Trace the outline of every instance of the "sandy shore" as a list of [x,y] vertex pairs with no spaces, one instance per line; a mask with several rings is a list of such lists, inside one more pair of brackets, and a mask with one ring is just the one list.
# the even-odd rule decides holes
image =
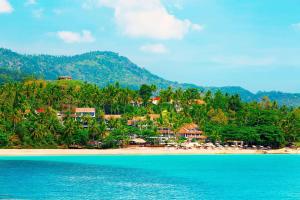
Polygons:
[[231,149],[208,149],[210,150],[202,149],[189,149],[189,150],[170,148],[160,148],[138,147],[133,148],[115,149],[100,150],[98,149],[0,149],[0,156],[38,156],[61,155],[63,156],[68,155],[162,155],[191,154],[252,154],[300,154],[300,149],[297,150],[293,149],[288,149],[286,148],[274,150],[265,150]]

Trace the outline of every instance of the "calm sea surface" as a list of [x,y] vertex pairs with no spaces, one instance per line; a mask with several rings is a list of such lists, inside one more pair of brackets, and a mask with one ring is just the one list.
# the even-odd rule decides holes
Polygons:
[[71,156],[67,157],[61,156],[37,157],[0,157],[0,199],[131,199],[153,199],[157,200],[174,199],[227,200],[256,199],[276,200],[287,199],[300,200],[300,156],[295,155],[190,155],[188,156]]

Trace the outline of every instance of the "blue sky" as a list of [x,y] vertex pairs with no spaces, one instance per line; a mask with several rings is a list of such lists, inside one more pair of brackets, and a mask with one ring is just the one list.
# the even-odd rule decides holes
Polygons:
[[181,82],[187,82],[205,86],[241,86],[252,91],[265,90],[277,90],[289,92],[300,92],[300,9],[299,0],[137,0],[0,0],[0,46],[24,53],[31,53],[38,54],[45,53],[59,55],[65,54],[69,55],[96,50],[105,50],[114,51],[126,56],[135,63],[166,79]]

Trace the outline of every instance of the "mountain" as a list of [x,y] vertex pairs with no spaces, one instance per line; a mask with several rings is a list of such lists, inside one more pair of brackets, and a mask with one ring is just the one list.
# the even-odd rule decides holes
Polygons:
[[66,75],[70,76],[74,79],[81,80],[91,83],[93,83],[101,87],[105,86],[110,83],[119,82],[120,85],[136,89],[142,84],[154,84],[158,86],[158,88],[165,88],[169,86],[176,88],[180,87],[185,88],[197,88],[205,91],[210,90],[214,92],[219,90],[225,93],[234,94],[239,94],[244,101],[259,101],[262,97],[267,96],[272,100],[276,100],[281,105],[285,104],[291,106],[300,106],[300,94],[294,94],[278,92],[258,92],[256,95],[241,87],[203,87],[192,84],[182,83],[166,80],[158,76],[153,74],[147,70],[138,66],[125,57],[121,56],[116,53],[107,51],[97,51],[71,56],[32,55],[25,55],[14,52],[8,49],[0,48],[0,83],[9,80],[21,80],[23,76],[33,75],[38,77],[42,77],[48,80],[56,80],[58,76]]
[[[10,70],[15,70],[21,73],[41,77],[50,80],[56,80],[59,76],[66,75],[70,76],[74,79],[82,80],[102,86],[118,81],[123,86],[127,86],[131,88],[136,88],[142,84],[155,84],[160,88],[165,88],[169,86],[177,87],[182,86],[178,83],[165,80],[151,73],[145,69],[139,67],[125,57],[120,56],[116,53],[112,52],[102,52],[98,51],[72,56],[61,56],[39,55],[22,55],[6,49],[0,49],[0,67]],[[197,87],[194,84],[193,87]]]
[[285,93],[276,91],[266,92],[265,92],[260,91],[254,95],[253,100],[260,101],[263,97],[268,96],[271,100],[275,100],[277,101],[279,105],[287,105],[291,106],[296,107],[300,106],[300,94],[298,93]]

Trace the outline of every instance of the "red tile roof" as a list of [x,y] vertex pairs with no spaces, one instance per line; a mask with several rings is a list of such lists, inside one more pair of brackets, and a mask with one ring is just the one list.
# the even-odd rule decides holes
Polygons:
[[43,108],[40,108],[36,109],[36,112],[39,113],[44,113],[45,111],[45,109]]

